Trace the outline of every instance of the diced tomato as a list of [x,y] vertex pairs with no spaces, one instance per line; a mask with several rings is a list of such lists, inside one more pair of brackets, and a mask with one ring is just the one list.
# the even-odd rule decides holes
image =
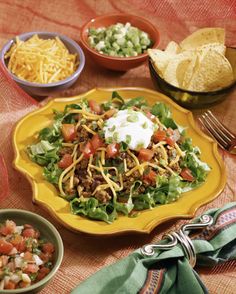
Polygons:
[[172,128],[168,128],[166,131],[167,136],[169,136],[169,137],[173,135],[174,134],[174,130]]
[[184,168],[181,172],[180,174],[183,179],[188,181],[192,181],[194,180],[194,176],[192,174],[191,170],[188,168]]
[[42,273],[48,274],[50,271],[50,269],[46,267],[43,267],[39,269],[39,272]]
[[9,235],[14,233],[16,229],[16,225],[14,221],[7,220],[5,223],[5,225],[0,227],[0,234],[5,235],[3,236]]
[[39,269],[39,274],[38,272],[37,279],[35,280],[39,281],[43,279],[50,271],[50,269],[45,267],[43,267]]
[[33,254],[31,252],[27,251],[27,253],[26,251],[23,258],[25,259],[23,260],[29,261],[33,261]]
[[152,150],[144,148],[141,148],[139,151],[138,159],[142,161],[150,161],[152,158],[154,154],[154,152]]
[[157,130],[153,135],[153,139],[154,143],[157,143],[161,141],[165,141],[166,139],[166,132],[162,130]]
[[97,134],[95,134],[90,141],[92,146],[95,152],[96,150],[97,149],[103,146],[104,144],[104,143],[101,137]]
[[19,288],[25,288],[29,286],[31,284],[23,281],[20,281],[18,285],[19,285]]
[[10,241],[12,245],[16,248],[18,252],[24,252],[26,248],[26,246],[24,238],[21,235],[17,235],[13,237],[14,238],[10,240],[12,241]]
[[175,145],[175,141],[170,137],[166,137],[166,140],[164,140],[168,143],[167,144],[173,147]]
[[30,238],[35,238],[35,230],[32,228],[27,228],[22,231],[22,236],[27,238],[32,237]]
[[9,254],[13,248],[13,245],[9,242],[8,242],[2,238],[1,240],[0,238],[0,254]]
[[42,259],[44,263],[48,262],[51,257],[51,254],[41,252],[39,256],[40,258],[41,259]]
[[116,157],[119,153],[119,147],[120,147],[118,143],[111,143],[113,144],[109,144],[106,148],[106,154],[107,158],[112,158]]
[[93,112],[97,114],[101,114],[102,110],[101,106],[95,101],[93,100],[89,100],[88,103],[90,108]]
[[94,150],[92,145],[90,141],[88,141],[82,150],[83,154],[85,158],[88,158],[95,153],[95,150]]
[[180,138],[180,134],[178,130],[179,129],[172,130],[174,129],[168,128],[166,132],[167,134],[167,136],[166,141],[168,145],[173,146],[174,146],[174,145]]
[[5,255],[1,255],[3,256],[0,256],[0,268],[6,266],[8,262],[9,258],[9,257]]
[[143,179],[146,183],[151,184],[155,184],[156,182],[157,173],[155,171],[151,170],[149,172],[143,175]]
[[61,127],[63,137],[66,142],[70,142],[74,140],[75,139],[77,135],[75,125],[73,124],[62,124],[62,129]]
[[65,169],[70,166],[73,162],[72,156],[69,154],[64,154],[60,161],[58,163],[58,167],[64,169]]
[[43,243],[42,250],[44,253],[53,253],[55,250],[54,245],[51,243],[49,242],[44,244]]
[[38,267],[37,265],[32,263],[28,263],[26,267],[23,271],[26,273],[37,273],[39,269],[39,265]]
[[155,117],[151,112],[147,111],[145,111],[145,113],[148,119],[151,119],[149,120],[154,121]]
[[5,285],[4,289],[9,289],[7,290],[14,289],[16,288],[16,285],[13,281],[9,280],[7,284]]
[[103,114],[103,115],[105,119],[107,119],[113,116],[117,111],[116,109],[111,109],[107,111]]
[[24,229],[29,228],[33,228],[33,226],[29,224],[24,224]]

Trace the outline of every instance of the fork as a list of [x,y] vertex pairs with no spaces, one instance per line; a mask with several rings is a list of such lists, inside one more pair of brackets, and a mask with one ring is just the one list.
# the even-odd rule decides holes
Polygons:
[[236,154],[236,135],[234,134],[216,118],[210,110],[208,110],[198,118],[201,123],[209,133],[210,135],[214,137],[217,142],[220,146],[222,148],[228,151],[233,154]]

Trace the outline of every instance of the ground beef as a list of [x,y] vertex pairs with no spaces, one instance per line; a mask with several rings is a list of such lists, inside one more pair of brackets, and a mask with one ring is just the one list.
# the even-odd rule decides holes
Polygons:
[[176,158],[177,154],[176,150],[174,149],[170,149],[168,150],[167,151],[168,156],[170,162],[171,161]]
[[94,180],[103,181],[104,180],[102,175],[100,174],[97,174],[93,175],[93,177]]
[[123,159],[127,158],[128,154],[125,152],[121,152],[119,156],[120,156],[121,159]]
[[66,154],[72,154],[73,150],[72,148],[68,147],[62,147],[64,148],[60,149],[59,154],[61,157]]
[[171,166],[171,169],[179,174],[181,171],[181,167],[180,169],[179,163],[175,163],[175,164]]
[[90,139],[91,135],[90,137],[91,134],[86,131],[82,126],[80,126],[77,131],[78,135],[78,141],[81,142],[86,142]]
[[93,179],[88,177],[84,179],[83,177],[82,182],[82,186],[83,186],[85,191],[88,192],[90,191],[91,193],[91,186],[93,183]]
[[79,169],[83,169],[81,170],[86,169],[87,171],[88,163],[89,160],[85,158],[83,158],[77,166],[76,168]]
[[146,188],[144,185],[141,185],[138,189],[137,191],[139,193],[137,194],[141,194],[145,192]]
[[97,191],[95,194],[95,197],[100,201],[98,202],[104,203],[108,202],[111,198],[111,197],[108,192],[104,190],[99,190],[101,191]]
[[129,156],[127,156],[127,162],[126,160],[127,166],[130,170],[131,169],[134,167],[135,167],[136,164],[135,163],[133,159]]
[[96,188],[98,186],[102,184],[102,182],[98,180],[94,180],[92,184],[91,185],[91,189],[93,192]]
[[90,198],[91,196],[91,192],[87,192],[83,191],[81,194],[81,196],[83,196],[85,198]]

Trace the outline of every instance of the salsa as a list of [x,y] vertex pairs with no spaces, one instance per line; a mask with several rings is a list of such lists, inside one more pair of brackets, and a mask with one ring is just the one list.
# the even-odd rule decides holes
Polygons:
[[0,290],[24,288],[29,286],[43,279],[51,270],[53,266],[53,254],[55,250],[54,245],[46,240],[40,237],[40,233],[38,229],[29,224],[17,225],[13,220],[7,220],[0,224]]

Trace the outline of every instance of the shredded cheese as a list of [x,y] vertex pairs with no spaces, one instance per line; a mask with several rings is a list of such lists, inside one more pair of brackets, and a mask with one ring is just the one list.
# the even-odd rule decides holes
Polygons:
[[65,196],[67,194],[65,194],[62,186],[63,182],[63,179],[66,174],[75,166],[83,159],[83,154],[81,154],[79,158],[76,160],[67,168],[62,172],[59,178],[58,184],[59,190],[61,194],[61,195]]
[[92,177],[92,172],[91,174],[90,168],[92,164],[93,159],[93,155],[91,155],[89,159],[89,163],[87,169],[87,171],[90,177]]
[[99,160],[99,165],[101,172],[102,175],[105,181],[106,181],[110,188],[113,194],[114,198],[114,201],[117,197],[117,196],[113,186],[110,179],[104,174],[104,171],[100,161]]
[[102,119],[99,119],[97,122],[97,124],[101,130],[103,127],[104,123]]
[[176,158],[173,159],[169,164],[170,168],[171,167],[177,163],[179,161],[180,157],[181,156],[177,155]]
[[87,126],[86,125],[82,125],[82,127],[86,130],[88,131],[86,132],[92,133],[90,134],[96,135],[96,132],[92,130]]
[[72,110],[68,111],[68,114],[75,113],[73,114],[77,113],[81,114],[86,118],[92,120],[100,119],[101,116],[96,114],[94,114],[83,109],[70,109]]
[[127,153],[133,158],[137,168],[139,171],[140,175],[144,174],[143,173],[143,168],[142,168],[138,159],[130,150],[127,150]]
[[124,166],[124,172],[126,173],[128,171],[127,167],[127,163],[126,159],[123,160]]
[[98,185],[93,192],[92,195],[95,195],[97,191],[98,191],[111,187],[107,184],[100,184],[102,185]]
[[101,161],[102,165],[105,165],[105,151],[103,148],[101,151]]
[[165,141],[161,141],[159,142],[151,147],[153,148],[151,149],[155,149],[153,150],[157,149],[160,145],[166,145],[166,142]]
[[74,148],[71,155],[72,157],[76,154],[76,150],[77,150],[78,145],[77,143],[74,147]]
[[162,157],[166,164],[167,166],[168,162],[168,156],[166,151],[163,145],[159,145],[158,147],[159,147],[162,154]]
[[166,170],[168,170],[171,174],[175,174],[175,173],[169,166],[165,166]]
[[5,59],[9,59],[8,65],[8,69],[20,79],[36,83],[47,84],[65,79],[73,74],[78,65],[77,60],[77,54],[70,54],[68,50],[58,37],[51,39],[47,39],[47,40],[39,38],[38,35],[33,35],[30,39],[23,41],[16,37],[16,41],[5,55]]
[[185,156],[185,152],[181,150],[177,143],[174,144],[176,145],[174,145],[177,151],[180,156],[180,157],[184,157]]
[[71,147],[75,145],[72,143],[64,143],[63,141],[62,146],[67,147]]

